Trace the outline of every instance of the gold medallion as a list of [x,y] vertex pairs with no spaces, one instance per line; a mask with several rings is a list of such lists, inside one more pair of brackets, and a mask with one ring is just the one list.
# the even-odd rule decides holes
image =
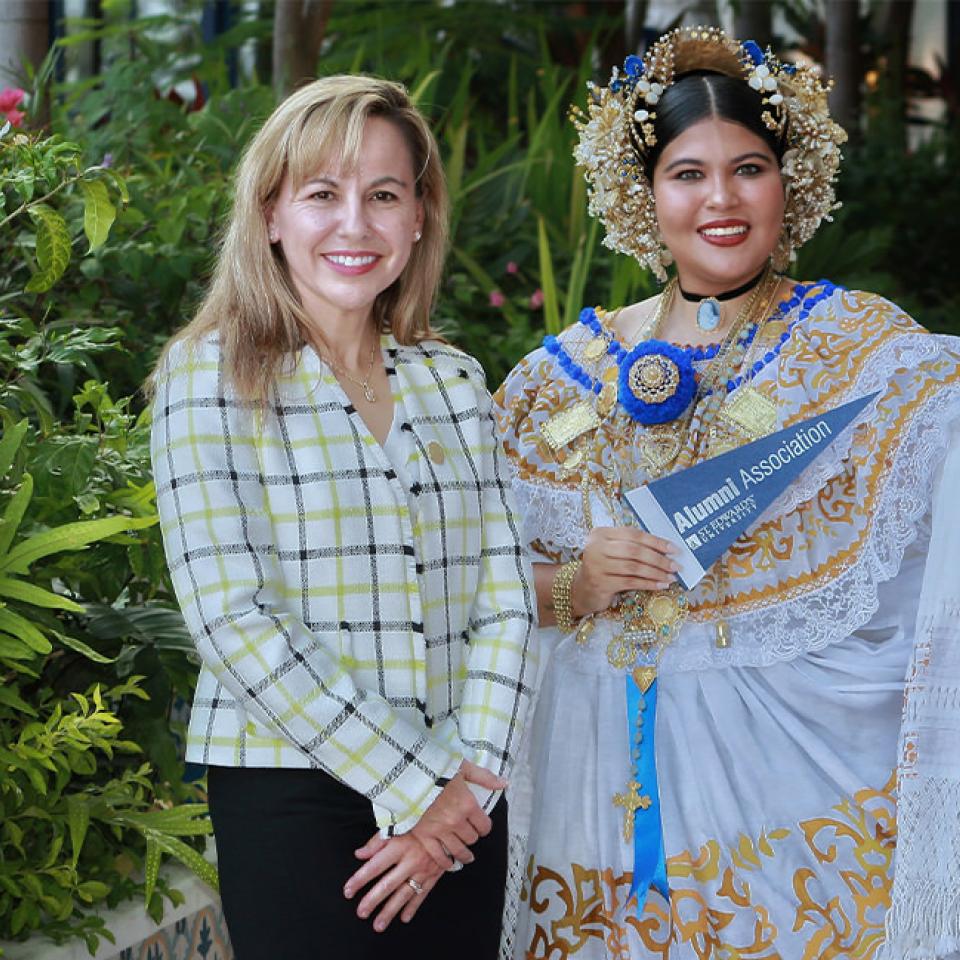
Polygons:
[[601,358],[606,352],[608,347],[608,342],[606,338],[602,336],[597,336],[588,342],[585,347],[583,353],[585,359],[591,362],[594,362]]
[[676,363],[661,354],[648,354],[642,356],[633,363],[628,373],[628,384],[631,391],[636,397],[648,404],[663,403],[675,394],[680,383],[680,370]]
[[561,479],[568,477],[573,473],[577,471],[586,458],[586,453],[584,449],[580,449],[571,453],[559,466],[558,474]]
[[673,462],[679,454],[683,443],[683,433],[673,424],[657,427],[648,427],[637,439],[637,450],[644,468],[648,474],[658,475],[664,472]]
[[597,402],[597,412],[600,417],[607,417],[616,404],[618,392],[616,384],[608,382],[601,389]]
[[723,404],[719,412],[720,417],[753,439],[757,439],[773,432],[777,425],[777,408],[775,403],[751,386],[747,385],[735,391]]
[[662,593],[651,597],[645,605],[644,611],[654,625],[658,627],[675,623],[679,616],[680,606],[676,598],[668,593]]
[[739,446],[738,439],[727,429],[721,426],[715,424],[710,426],[708,447],[710,457],[714,457],[730,451]]
[[626,669],[633,664],[637,656],[637,649],[631,637],[625,632],[615,636],[608,645],[607,650],[608,662],[616,669]]
[[657,672],[655,667],[649,666],[645,667],[640,667],[635,669],[632,674],[634,681],[642,693],[646,693],[656,678]]
[[582,400],[569,407],[553,415],[540,429],[541,435],[554,452],[571,443],[584,434],[599,427],[600,421],[592,404]]

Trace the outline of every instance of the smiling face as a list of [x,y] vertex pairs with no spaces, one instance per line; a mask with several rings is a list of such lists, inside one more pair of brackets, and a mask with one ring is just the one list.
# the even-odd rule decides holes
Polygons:
[[658,221],[663,239],[676,261],[680,282],[684,290],[706,295],[719,293],[747,282],[761,270],[774,249],[782,226],[785,200],[779,165],[768,144],[741,124],[712,118],[698,121],[672,140],[660,155],[653,173],[653,188]]
[[267,216],[271,242],[280,244],[291,280],[308,315],[322,327],[368,320],[376,297],[399,277],[407,263],[424,219],[422,203],[417,195],[412,156],[403,134],[395,123],[378,116],[366,120],[356,169],[344,170],[337,164],[317,170],[299,186],[286,175]]

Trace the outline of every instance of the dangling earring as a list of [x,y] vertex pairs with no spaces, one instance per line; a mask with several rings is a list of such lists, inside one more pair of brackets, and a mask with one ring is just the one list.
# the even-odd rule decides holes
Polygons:
[[781,273],[785,272],[788,268],[790,263],[795,258],[795,251],[788,226],[784,224],[779,235],[777,243],[771,258],[774,270]]
[[419,242],[422,236],[421,231],[417,230],[414,234],[414,242]]

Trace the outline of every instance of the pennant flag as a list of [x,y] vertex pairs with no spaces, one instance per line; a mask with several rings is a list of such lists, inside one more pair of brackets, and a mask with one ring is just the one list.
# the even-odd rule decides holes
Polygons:
[[821,454],[880,392],[849,402],[684,470],[625,493],[625,498],[646,531],[675,543],[680,549],[678,578],[686,589],[692,589],[724,551],[766,510],[791,482]]

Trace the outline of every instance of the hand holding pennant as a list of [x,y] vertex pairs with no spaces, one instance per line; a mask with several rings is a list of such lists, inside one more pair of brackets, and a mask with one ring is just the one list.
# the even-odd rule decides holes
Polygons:
[[758,519],[783,490],[831,444],[868,404],[880,395],[880,391],[854,400],[679,472],[625,493],[625,498],[646,531],[675,543],[682,551],[674,558],[679,565],[678,578],[689,591],[702,579],[708,569],[751,523]]

